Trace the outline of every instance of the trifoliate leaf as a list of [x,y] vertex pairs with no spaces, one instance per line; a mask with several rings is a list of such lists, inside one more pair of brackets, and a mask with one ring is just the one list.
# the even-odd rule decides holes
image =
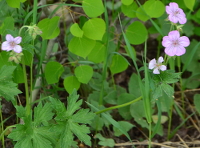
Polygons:
[[123,5],[122,3],[121,9],[125,16],[127,16],[131,18],[137,17],[136,16],[136,11],[138,8],[138,6],[136,2],[134,2],[130,5]]
[[122,4],[127,5],[129,5],[133,3],[133,0],[121,0]]
[[75,76],[77,77],[78,81],[82,83],[87,84],[92,77],[93,73],[93,68],[87,65],[82,65],[75,68]]
[[74,89],[78,90],[80,86],[80,82],[78,80],[75,76],[67,76],[64,80],[64,86],[67,92],[70,94],[72,93]]
[[82,37],[83,35],[83,31],[82,31],[77,23],[74,23],[70,28],[70,33],[71,31],[72,35],[78,37]]

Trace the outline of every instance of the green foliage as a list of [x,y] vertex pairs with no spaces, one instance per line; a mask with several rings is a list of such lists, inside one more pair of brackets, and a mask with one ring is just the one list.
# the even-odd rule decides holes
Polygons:
[[140,20],[145,22],[146,21],[150,18],[149,17],[146,13],[143,7],[141,6],[135,11],[137,11],[136,14],[137,18]]
[[6,0],[7,4],[11,7],[16,8],[20,8],[20,2],[25,2],[27,0]]
[[71,94],[73,92],[74,88],[77,90],[78,90],[80,86],[80,82],[78,80],[75,76],[67,76],[64,80],[64,87],[69,94]]
[[165,10],[165,6],[161,1],[157,0],[149,0],[148,2],[147,0],[143,6],[145,11],[150,17],[157,18],[164,14]]
[[106,26],[104,20],[100,18],[93,18],[91,19],[90,19],[86,22],[85,23],[83,26],[83,29],[82,27],[85,36],[90,39],[95,40],[102,40],[102,38],[105,32],[106,28]]
[[131,3],[133,4],[128,5],[122,4],[121,6],[121,10],[123,14],[124,12],[124,15],[129,17],[132,18],[136,17],[136,11],[138,8],[137,4],[136,3],[136,2]]
[[[126,133],[127,132],[132,128],[135,126],[130,123],[126,121],[120,121],[118,122],[121,126],[122,127],[125,129]],[[120,131],[116,128],[114,126],[113,131],[114,129],[114,135],[118,137],[122,135],[124,133],[120,133],[122,132]]]
[[71,32],[73,36],[78,37],[82,37],[83,35],[83,31],[82,31],[77,23],[74,23],[70,28],[70,32]]
[[79,66],[75,68],[75,75],[77,78],[79,82],[87,84],[91,78],[93,74],[93,70],[92,67],[91,67],[87,65],[81,65],[83,66]]
[[104,137],[99,133],[95,135],[95,138],[97,138],[101,141],[98,142],[98,144],[103,146],[114,147],[115,143],[113,139],[109,138],[106,138]]
[[133,2],[133,0],[121,0],[122,4],[127,5],[131,5]]
[[21,93],[21,91],[17,89],[17,84],[13,83],[12,78],[13,71],[14,71],[16,67],[14,66],[5,66],[7,65],[3,66],[0,70],[0,96],[4,97],[7,101],[11,101],[14,102],[17,100],[15,100],[15,96]]
[[60,32],[59,25],[60,17],[56,16],[54,16],[54,17],[50,19],[48,18],[46,18],[42,20],[38,23],[38,27],[42,30],[42,34],[41,35],[43,39],[52,39],[58,36]]
[[118,54],[114,55],[113,55],[110,67],[111,72],[113,75],[117,73],[119,73],[127,69],[128,68],[128,64],[127,60],[124,60],[126,59],[122,56]]
[[196,0],[192,0],[188,1],[189,0],[184,0],[184,2],[187,8],[188,8],[192,11],[193,11],[194,5]]
[[61,75],[64,71],[64,68],[60,63],[52,61],[47,63],[44,71],[45,77],[47,81],[48,84],[53,84],[58,82]]
[[96,17],[100,15],[104,12],[104,7],[102,1],[103,0],[94,0],[96,1],[92,0],[83,0],[82,5],[84,12],[90,17]]
[[87,134],[90,133],[89,128],[85,124],[90,124],[92,119],[94,118],[94,114],[87,109],[80,109],[80,105],[82,104],[82,100],[78,100],[78,96],[75,91],[67,98],[68,104],[66,109],[65,105],[61,101],[50,97],[50,102],[46,102],[43,106],[41,102],[34,109],[34,117],[32,121],[32,112],[28,116],[25,112],[25,108],[21,106],[16,106],[17,111],[17,115],[23,120],[24,124],[17,124],[15,129],[10,133],[8,137],[16,141],[15,148],[25,147],[36,148],[45,148],[43,147],[53,148],[55,147],[60,148],[64,147],[69,148],[75,144],[73,136],[74,133],[81,141],[88,145],[91,145],[90,138]]
[[14,28],[14,21],[13,17],[6,17],[0,27],[0,34],[1,34],[5,36],[7,34],[7,30],[13,30]]
[[92,50],[94,48],[96,41],[93,40],[83,36],[82,38],[74,37],[70,40],[68,47],[70,51],[71,52],[75,54],[84,58],[86,58]]
[[137,45],[143,43],[144,43],[148,36],[148,33],[145,26],[140,22],[138,21],[133,22],[131,25],[130,24],[126,30],[126,36],[131,44]]

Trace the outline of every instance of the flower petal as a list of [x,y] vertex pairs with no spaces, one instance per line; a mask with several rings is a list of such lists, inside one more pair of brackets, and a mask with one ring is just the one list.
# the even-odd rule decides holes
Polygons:
[[164,36],[163,39],[162,44],[164,47],[168,47],[171,46],[172,43],[168,36]]
[[165,71],[167,68],[165,65],[161,65],[159,68],[161,71]]
[[176,48],[175,48],[172,46],[168,47],[165,48],[165,53],[170,56],[174,56],[176,53]]
[[22,47],[20,45],[16,45],[13,50],[15,51],[13,52],[20,53],[22,52]]
[[12,50],[12,48],[9,43],[10,42],[6,41],[2,43],[1,48],[3,50],[8,51]]
[[168,17],[169,20],[174,23],[178,23],[178,18],[175,16],[170,14]]
[[149,69],[151,69],[155,68],[156,61],[155,58],[153,59],[149,62]]
[[159,57],[157,63],[159,63],[159,64],[163,62],[164,61],[163,57]]
[[190,41],[188,37],[184,36],[183,36],[179,38],[179,44],[184,47],[186,47],[190,45]]
[[6,35],[6,39],[8,42],[12,42],[14,39],[12,35],[8,34]]
[[184,53],[185,55],[186,49],[184,47],[180,46],[178,47],[177,47],[176,51],[176,55],[179,56],[183,55]]
[[168,35],[171,41],[172,40],[176,40],[180,38],[180,34],[179,31],[175,30],[174,31],[170,31]]
[[158,68],[155,68],[153,71],[154,74],[160,74],[160,70],[159,72]]
[[14,37],[14,42],[17,44],[21,43],[22,38],[19,36],[15,38]]

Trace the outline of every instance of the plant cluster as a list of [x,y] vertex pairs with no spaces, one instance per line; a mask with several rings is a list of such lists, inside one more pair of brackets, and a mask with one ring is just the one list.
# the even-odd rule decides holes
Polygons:
[[[141,4],[139,0],[62,0],[58,3],[52,3],[45,0],[34,0],[32,4],[30,0],[0,0],[1,15],[0,27],[1,41],[0,64],[0,122],[1,128],[0,133],[1,145],[5,148],[5,138],[9,139],[13,144],[15,148],[65,148],[78,147],[80,142],[93,147],[97,145],[112,147],[116,145],[112,137],[121,137],[126,136],[126,140],[134,147],[138,144],[131,143],[135,138],[127,133],[133,128],[140,127],[148,137],[148,148],[152,147],[152,139],[157,135],[168,135],[164,138],[169,141],[187,121],[193,117],[198,119],[200,103],[200,95],[194,95],[193,102],[196,110],[192,107],[193,114],[188,114],[185,104],[190,102],[184,93],[185,89],[197,89],[200,84],[199,80],[200,73],[198,64],[199,58],[199,42],[189,37],[200,36],[200,30],[191,23],[199,23],[200,13],[196,0],[171,1],[167,0],[148,0]],[[5,123],[10,119],[3,117],[3,100],[10,101],[16,110],[16,122],[5,127]],[[131,66],[132,70],[125,88],[117,83],[116,74],[121,76],[123,72],[128,71]],[[152,39],[159,44],[152,50],[157,54],[149,55],[150,48],[148,41],[151,35],[157,36]],[[177,127],[172,126],[174,112],[180,118],[181,122]],[[186,80],[183,76],[184,72],[192,73]],[[178,102],[174,90],[179,90],[180,94]],[[200,122],[193,123],[194,128],[200,126]],[[110,137],[106,137],[105,128],[109,131]],[[167,125],[167,133],[164,133],[164,125]],[[77,8],[83,12],[76,12],[74,8]],[[137,47],[142,47],[142,52],[138,51]],[[117,118],[114,114],[117,109]]]

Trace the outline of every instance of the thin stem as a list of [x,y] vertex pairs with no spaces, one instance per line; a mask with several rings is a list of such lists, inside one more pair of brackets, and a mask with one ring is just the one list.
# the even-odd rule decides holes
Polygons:
[[138,97],[138,98],[126,103],[120,105],[114,106],[101,110],[95,113],[98,114],[111,110],[123,107],[127,106],[138,101],[142,99],[142,96]]
[[167,139],[169,140],[170,138],[171,130],[172,116],[173,104],[170,109],[170,112],[168,126],[168,135]]
[[37,20],[36,22],[37,16],[37,7],[38,1],[36,0],[34,0],[33,11],[33,24],[36,24]]
[[[2,112],[0,108],[0,113],[1,127],[1,131],[4,131],[4,126],[3,121]],[[4,141],[4,136],[2,136],[2,141],[1,139],[2,143],[3,148],[5,148]],[[0,103],[0,105],[1,105],[1,104]]]
[[25,82],[24,81],[25,86],[25,90],[26,100],[26,110],[28,116],[29,114],[31,109],[30,104],[29,92],[28,87],[27,74],[25,64],[24,58],[23,56],[22,60],[23,74]]
[[152,132],[151,134],[152,128],[151,130],[152,126],[150,121],[149,126],[149,141],[148,148],[151,148],[151,139],[152,135],[151,137]]

